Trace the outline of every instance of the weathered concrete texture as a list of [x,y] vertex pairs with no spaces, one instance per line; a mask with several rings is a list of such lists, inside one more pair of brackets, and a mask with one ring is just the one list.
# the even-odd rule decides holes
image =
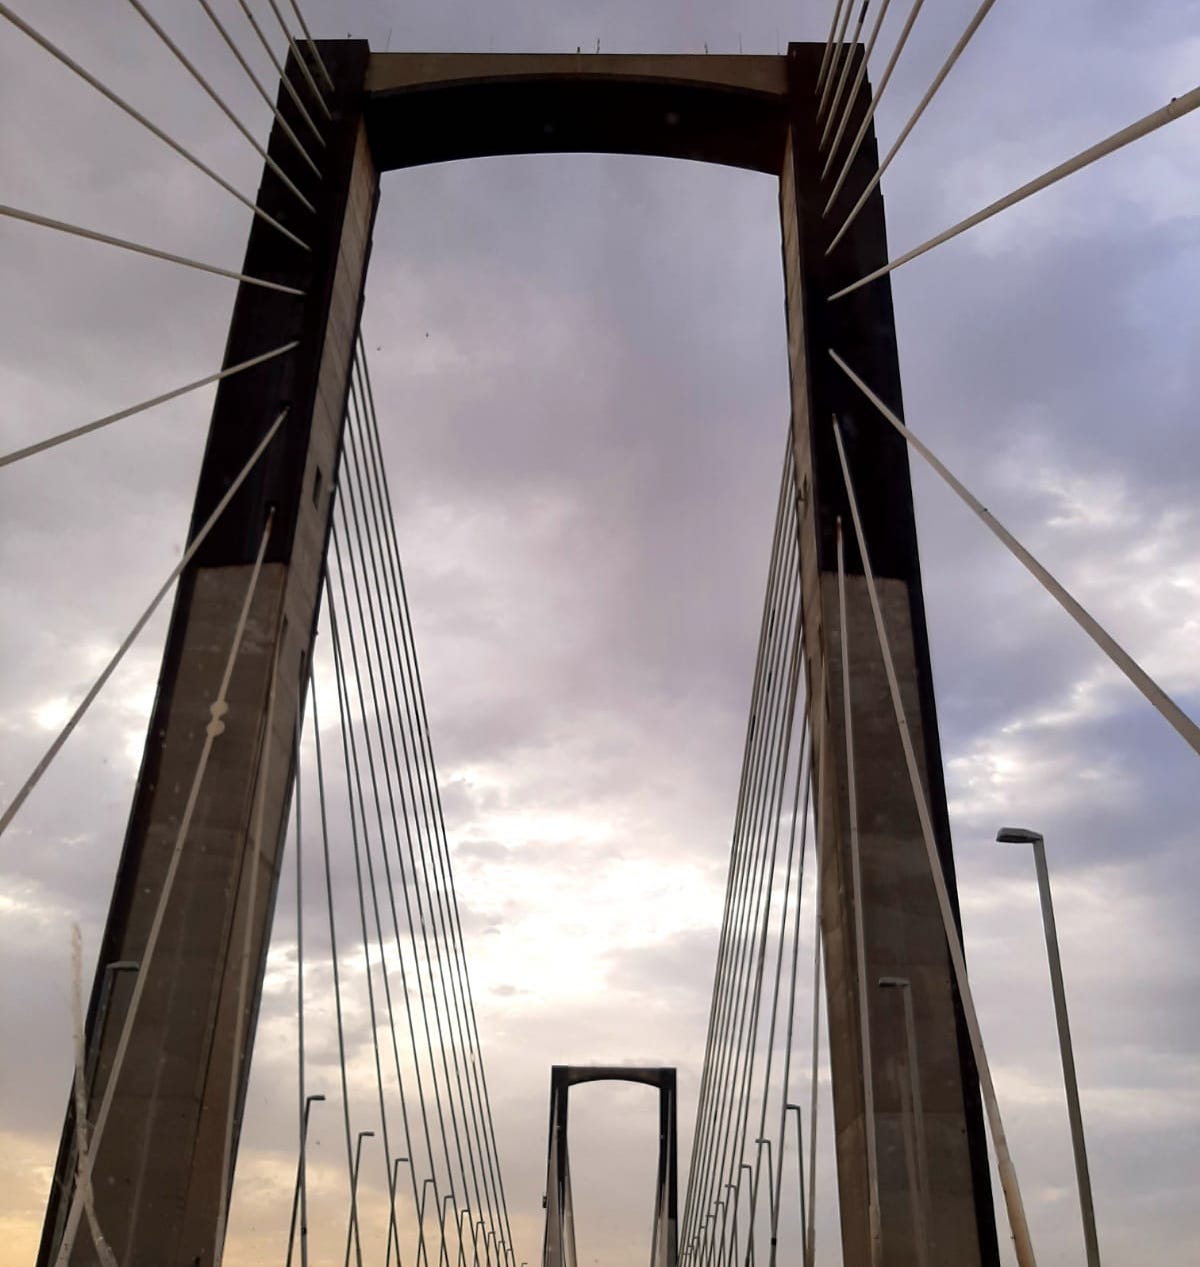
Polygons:
[[598,54],[585,50],[577,54],[385,52],[372,54],[367,83],[368,91],[374,94],[405,88],[509,79],[557,77],[638,80],[659,79],[765,92],[784,98],[788,91],[786,60],[781,56],[666,54]]
[[572,152],[650,154],[728,164],[775,175],[785,137],[789,92],[787,58],[766,56],[386,53],[372,55],[369,76],[368,122],[375,159],[381,170],[487,155]]
[[[886,281],[846,301],[828,302],[825,296],[887,260],[882,201],[876,193],[844,242],[829,256],[825,248],[848,203],[826,218],[814,119],[803,108],[794,115],[780,177],[780,202],[804,619],[804,656],[818,780],[816,807],[821,865],[821,903],[843,1249],[845,1267],[868,1267],[871,1262],[864,1074],[849,830],[847,768],[836,557],[837,521],[842,520],[846,545],[848,643],[862,873],[866,966],[883,1265],[905,1267],[917,1264],[898,1077],[908,1077],[902,997],[876,987],[881,975],[908,978],[912,989],[931,1182],[929,1223],[932,1267],[988,1267],[996,1260],[981,1137],[973,1143],[970,1123],[978,1120],[977,1090],[959,1026],[946,941],[890,696],[833,436],[835,414],[843,429],[903,700],[934,822],[940,833],[946,820],[940,769],[932,781],[927,761],[939,761],[906,452],[828,360],[830,346],[842,352],[899,409],[900,403],[894,328]],[[812,49],[792,45],[795,100],[816,75]],[[852,202],[876,166],[874,140],[868,137],[847,185]],[[849,132],[870,99],[864,90]]]
[[[228,691],[226,728],[213,745],[130,1043],[97,1159],[94,1184],[98,1219],[123,1267],[209,1267],[224,1231],[218,1220],[231,1179],[287,820],[299,713],[321,584],[348,385],[377,194],[377,178],[361,122],[352,137],[348,193],[340,218],[327,318],[321,322],[310,424],[295,401],[287,425],[307,428],[307,452],[288,477],[292,539],[275,545],[284,560],[263,566]],[[146,828],[126,849],[126,867],[118,883],[126,913],[111,926],[107,957],[141,962],[252,569],[244,564],[194,568],[185,575],[173,622],[174,663],[147,742],[147,758],[133,820]],[[90,1035],[99,1053],[92,1093],[93,1116],[112,1072],[115,1047],[128,1010],[130,986],[122,980],[102,1033]],[[76,1239],[72,1264],[95,1262],[86,1228]],[[248,946],[249,971],[240,1024],[238,1014],[244,946]],[[257,800],[265,771],[261,848],[256,850]],[[273,678],[275,695],[270,734],[265,733]],[[226,1164],[226,1132],[233,1121],[232,1155]],[[55,1226],[62,1229],[67,1203],[60,1201]],[[281,402],[264,399],[268,421]]]
[[[97,1162],[94,1185],[101,1224],[123,1263],[149,1262],[168,1245],[184,1251],[158,1261],[209,1261],[216,1226],[190,1227],[189,1211],[219,1202],[224,1142],[232,1076],[233,1009],[248,892],[246,882],[258,771],[268,762],[264,822],[274,829],[262,839],[256,920],[261,930],[251,943],[255,965],[264,951],[262,927],[272,891],[291,764],[296,692],[281,691],[271,735],[264,734],[265,706],[279,641],[286,568],[269,564],[261,573],[229,687],[226,731],[214,743],[153,960]],[[135,881],[147,900],[132,908],[120,957],[140,962],[197,767],[198,759],[252,568],[206,569],[195,576],[179,674],[188,687],[178,692],[162,742],[160,774]],[[97,1068],[96,1091],[108,1085],[116,1038],[126,1012],[113,1010]],[[85,1234],[77,1242],[73,1262],[91,1262],[95,1255]]]
[[[876,988],[881,976],[905,977],[911,981],[930,1172],[930,1262],[942,1267],[980,1262],[973,1198],[972,1174],[963,1109],[964,1095],[946,942],[894,714],[864,577],[846,577],[847,629],[862,872],[864,920],[884,1262],[890,1267],[916,1265],[898,1080],[907,1071],[903,1010],[900,996]],[[828,640],[825,650],[830,682],[823,742],[827,745],[826,781],[820,790],[819,844],[824,869],[822,898],[831,1038],[835,1068],[861,1068],[858,987],[848,833],[848,794],[836,575],[820,580]],[[835,1117],[839,1144],[839,1185],[845,1211],[866,1209],[864,1097],[861,1078],[834,1078]],[[880,601],[907,717],[922,768],[921,723],[907,586],[899,580],[878,580]],[[848,1229],[847,1266],[870,1263],[865,1221]]]

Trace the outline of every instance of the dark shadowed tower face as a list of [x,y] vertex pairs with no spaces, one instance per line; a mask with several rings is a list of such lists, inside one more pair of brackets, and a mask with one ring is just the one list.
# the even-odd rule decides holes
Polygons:
[[[911,982],[929,1163],[930,1263],[937,1267],[991,1267],[997,1255],[979,1100],[922,835],[887,691],[861,560],[850,539],[844,623],[837,597],[836,524],[850,515],[831,420],[840,420],[884,617],[945,872],[954,880],[904,441],[865,407],[827,355],[835,347],[893,409],[901,405],[890,291],[886,278],[831,304],[827,297],[887,261],[882,200],[876,191],[834,253],[825,254],[838,214],[822,218],[816,88],[822,45],[793,44],[785,57],[531,56],[372,54],[363,42],[321,43],[334,86],[323,178],[297,176],[317,215],[306,221],[312,252],[302,256],[255,220],[243,271],[301,293],[240,287],[224,363],[230,366],[295,339],[296,352],[220,384],[192,524],[204,522],[282,409],[289,409],[279,440],[243,486],[182,578],[100,962],[141,961],[182,811],[197,731],[203,732],[216,682],[269,508],[274,522],[254,606],[255,646],[238,660],[217,791],[197,807],[191,834],[204,845],[185,857],[176,881],[97,1159],[96,1209],[123,1267],[212,1263],[233,1166],[226,1124],[240,1119],[294,766],[295,741],[316,618],[380,173],[455,158],[536,152],[613,152],[699,159],[778,175],[804,630],[802,650],[814,763],[843,1250],[847,1267],[870,1264],[868,1142],[876,1141],[882,1261],[891,1267],[916,1263],[894,1057],[905,1050],[904,1014],[884,995],[860,1000],[858,982],[894,976]],[[865,972],[860,972],[848,848],[846,722],[851,719],[856,740]],[[105,1089],[125,997],[104,998],[103,971],[93,991],[88,1037],[97,1052],[93,1096]],[[40,1259],[51,1263],[71,1204],[74,1162],[68,1121]],[[878,164],[870,131],[839,195],[849,209]],[[268,170],[258,205],[286,225],[299,214]],[[261,883],[239,885],[252,845],[256,799],[262,812]],[[241,946],[248,944],[254,969],[249,999],[238,992]],[[673,1264],[674,1223],[668,1240],[656,1240],[655,1267]],[[855,130],[870,102],[865,83],[848,116]],[[843,710],[842,648],[855,668]],[[870,1052],[863,1052],[860,1002],[869,1014]],[[281,92],[280,112],[299,127],[291,101]],[[91,1245],[79,1238],[72,1263],[86,1262]],[[287,149],[277,126],[270,152]]]

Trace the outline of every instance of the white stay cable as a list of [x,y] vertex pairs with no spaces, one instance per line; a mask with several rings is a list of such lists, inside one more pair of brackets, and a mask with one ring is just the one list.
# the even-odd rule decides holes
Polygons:
[[826,78],[822,87],[816,115],[818,122],[824,113],[830,92],[833,87],[838,70],[839,60],[845,47],[847,60],[851,51],[843,44],[853,7],[853,0],[848,0],[842,16]]
[[[806,708],[802,743],[794,790],[787,873],[790,879],[792,850],[798,823],[800,831],[800,850],[797,877],[786,1016],[787,1020],[780,1094],[779,1143],[775,1159],[775,1174],[768,1179],[771,1189],[769,1267],[776,1267],[779,1218],[782,1204],[782,1181],[795,1019],[795,999],[798,968],[805,860],[811,785],[812,743],[808,731],[811,710]],[[778,947],[775,994],[778,999],[784,948],[787,937],[786,919],[788,894],[786,888]],[[797,1152],[801,1174],[803,1168],[801,1135],[797,1134]],[[764,1111],[767,1104],[764,1090]],[[774,1043],[768,1043],[769,1053]],[[762,1125],[765,1127],[765,1110]]]
[[1006,1204],[1018,1267],[1037,1267],[1015,1168],[1012,1161],[971,990],[962,947],[934,835],[931,816],[900,691],[841,436],[841,429],[834,419],[834,434],[884,667],[943,926],[963,1014],[970,1039],[996,1156],[997,1168]]
[[144,990],[148,980],[167,908],[213,745],[225,729],[224,719],[229,710],[227,693],[259,578],[272,524],[273,510],[268,515],[218,690],[212,703],[204,740],[144,948],[93,1131],[89,1156],[80,1166],[62,1241],[55,1259],[55,1267],[68,1267],[82,1210],[82,1200],[91,1183],[95,1163],[117,1088]]
[[906,263],[1076,172],[1200,107],[1200,85],[1180,97],[1174,98],[1166,105],[1088,148],[925,242],[830,296],[830,301],[847,295],[874,280],[890,273]]
[[305,105],[290,77],[286,73],[284,67],[273,50],[269,40],[249,7],[247,0],[238,0],[241,9],[280,78],[282,84],[308,127],[322,144],[325,144],[320,129]]
[[835,352],[830,349],[830,355],[836,364],[877,408],[883,416],[933,468],[988,528],[1042,585],[1195,752],[1200,756],[1200,727],[1039,561],[978,500],[932,452]]
[[[81,966],[81,936],[79,927],[76,923],[72,928],[72,1010],[74,1049],[74,1119],[76,1142],[76,1172],[86,1164],[89,1153],[88,1137],[85,1035],[82,1001]],[[82,1199],[95,1251],[102,1267],[118,1267],[117,1261],[100,1227],[94,1206],[94,1194],[89,1180],[83,1191]]]
[[333,117],[323,95],[297,45],[275,0],[267,0],[300,70],[313,95],[327,119]]
[[315,59],[330,90],[334,90],[335,86],[332,78],[302,13],[298,0],[290,0],[290,5],[298,21],[302,31],[313,53]]
[[[836,88],[829,104],[824,131],[820,139],[820,145],[822,149],[832,119],[836,116],[849,73],[853,57],[853,50],[857,46],[868,11],[870,0],[863,0],[853,33],[851,37],[837,82]],[[818,123],[821,116],[818,111]]]
[[846,759],[847,794],[855,942],[860,1044],[863,1082],[863,1104],[868,1186],[868,1210],[871,1267],[882,1267],[882,1244],[874,1097],[873,1066],[865,940],[862,877],[850,671],[849,643],[845,587],[844,546],[840,515],[837,520],[837,545],[839,632]]
[[[815,1233],[819,1084],[819,1051],[821,1028],[821,985],[822,939],[821,902],[823,872],[819,829],[814,853],[815,861],[814,943],[812,1037],[810,1083],[809,1159],[808,1178],[807,1222],[804,1228],[803,1267],[815,1267]],[[828,762],[824,737],[827,730],[828,710],[826,697],[827,683],[822,669],[821,688],[817,698],[820,709],[821,741],[816,754],[817,758],[814,803],[814,824],[819,828],[819,809],[823,788],[827,786]]]
[[292,295],[303,296],[303,290],[219,267],[142,244],[119,238],[0,203],[0,216],[17,220],[157,259],[177,264],[192,269]]
[[280,642],[272,665],[262,743],[250,854],[242,866],[249,871],[248,894],[245,909],[237,991],[234,1040],[231,1048],[230,1092],[223,1144],[220,1196],[213,1240],[213,1265],[219,1267],[222,1259],[225,1241],[228,1199],[232,1182],[231,1161],[243,1058],[249,1054],[243,1050],[250,973],[253,960],[252,944],[258,898],[259,874],[262,864],[263,823],[270,772],[270,758],[273,739]]
[[224,99],[171,38],[139,0],[127,0],[131,5],[250,145],[286,187],[308,211],[315,212],[314,206],[238,117]]
[[[265,103],[272,112],[276,121],[287,138],[317,176],[321,178],[322,172],[265,88],[225,26],[211,7],[209,0],[197,0],[201,7]],[[318,141],[324,146],[324,139],[318,136]]]
[[[925,0],[914,0],[911,10],[873,95],[863,120],[856,134],[822,215],[827,215],[841,190],[853,162],[857,155],[885,92],[896,65],[923,4]],[[840,135],[835,138],[821,174],[821,180],[825,179],[834,161],[840,139]]]
[[48,748],[0,818],[0,836],[4,832],[141,632],[185,568],[197,552],[274,437],[287,414],[286,407],[278,415],[272,425],[171,572],[87,693]]
[[823,150],[835,118],[839,118],[838,124],[822,174],[822,178],[833,160],[852,113],[868,70],[871,55],[876,45],[881,28],[892,0],[882,0],[862,57],[839,117],[837,113],[836,100],[828,115],[819,145]]
[[[857,217],[872,191],[877,185],[916,124],[994,4],[996,0],[983,0],[972,19],[900,133],[827,249],[826,254],[831,253]],[[832,201],[825,207],[825,215],[829,210]]]
[[10,22],[79,77],[190,163],[277,231],[305,250],[309,250],[308,245],[231,184],[185,147],[152,122],[22,19],[0,0],[0,16]]
[[831,57],[835,46],[835,34],[846,0],[837,0],[832,16],[815,87],[816,94],[820,94],[824,86],[826,76],[829,70]]
[[7,466],[162,404],[205,386],[226,379],[281,355],[297,347],[299,341],[293,341],[271,351],[249,359],[117,412],[57,434],[34,444],[0,456],[0,468]]

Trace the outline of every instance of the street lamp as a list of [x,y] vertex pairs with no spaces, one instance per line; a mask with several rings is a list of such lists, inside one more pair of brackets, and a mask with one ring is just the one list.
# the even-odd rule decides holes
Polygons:
[[[435,1194],[435,1201],[437,1198],[436,1177],[426,1177],[422,1183],[419,1199],[417,1203],[417,1211],[419,1231],[421,1242],[424,1243],[424,1229],[426,1194],[428,1187],[433,1186]],[[444,1238],[443,1236],[441,1253],[438,1261],[446,1257],[445,1252]],[[428,1264],[427,1249],[425,1262]]]
[[[796,1116],[796,1126],[799,1202],[802,1246],[807,1247],[807,1212],[804,1180],[803,1137],[801,1107],[793,1103],[785,1103],[785,1123],[787,1113],[794,1112]],[[780,1175],[782,1177],[782,1146],[781,1144]]]
[[883,977],[878,980],[878,988],[899,990],[903,1001],[906,1047],[907,1081],[901,1078],[900,1085],[906,1154],[915,1241],[919,1267],[928,1267],[928,1180],[926,1135],[921,1094],[911,981],[902,977]]
[[471,1211],[469,1206],[465,1206],[458,1216],[458,1235],[460,1247],[460,1260],[465,1260],[465,1252],[462,1247],[464,1243],[462,1225],[465,1216],[468,1224],[468,1232],[472,1235],[473,1253],[473,1267],[478,1267],[478,1242],[474,1227],[471,1221]]
[[1043,835],[1030,829],[1006,827],[997,832],[996,842],[1030,844],[1033,848],[1052,987],[1083,1227],[1088,1267],[1101,1267],[1091,1186],[1087,1160],[1073,1051],[1070,1034],[1060,955],[1053,911]]
[[[460,1247],[463,1215],[467,1215],[468,1231],[471,1235],[473,1252],[472,1257],[473,1267],[479,1267],[480,1260],[479,1253],[480,1234],[485,1225],[482,1217],[475,1221],[471,1222],[472,1214],[469,1207],[464,1207],[459,1219]],[[485,1262],[490,1262],[487,1253],[487,1244],[485,1236],[484,1241],[484,1250]]]
[[133,960],[117,960],[106,963],[103,975],[98,1010],[95,1024],[92,1028],[91,1041],[85,1064],[85,1086],[90,1090],[105,1028],[117,976],[124,972],[138,973],[141,963]]
[[[749,1171],[751,1178],[749,1191],[748,1195],[752,1195],[757,1187],[757,1170],[747,1162],[742,1162],[739,1170],[736,1199],[740,1206],[741,1171]],[[746,1263],[746,1267],[749,1267],[750,1257],[753,1245],[754,1215],[753,1207],[750,1211],[750,1225],[748,1233]],[[737,1209],[735,1206],[735,1249],[737,1236],[736,1231]]]
[[298,1208],[300,1216],[301,1267],[307,1267],[307,1231],[306,1202],[302,1207],[301,1200],[304,1187],[306,1165],[305,1154],[309,1117],[311,1106],[314,1102],[324,1102],[325,1096],[321,1094],[307,1096],[303,1109],[300,1143],[300,1154],[298,1161],[290,1225],[286,1265],[291,1267]]
[[[451,1203],[455,1200],[454,1193],[451,1191],[443,1197],[439,1215],[439,1229],[444,1249],[446,1241],[446,1222],[448,1210]],[[461,1239],[460,1241],[460,1260],[462,1256]]]
[[490,1264],[491,1261],[488,1249],[488,1244],[486,1232],[484,1232],[485,1225],[485,1221],[481,1216],[474,1225],[473,1230],[473,1242],[478,1245],[481,1231],[483,1234],[483,1239],[485,1263]]
[[[704,1225],[706,1231],[707,1239],[704,1247],[707,1251],[704,1261],[707,1267],[712,1267],[714,1255],[713,1250],[713,1239],[715,1231],[714,1223],[716,1216],[715,1208],[705,1216]],[[713,1204],[722,1204],[717,1201]]]
[[770,1208],[770,1213],[773,1231],[772,1238],[772,1244],[774,1240],[775,1216],[775,1194],[773,1178],[774,1174],[774,1167],[772,1147],[772,1141],[768,1138],[757,1138],[756,1143],[758,1150],[758,1155],[756,1159],[756,1165],[761,1171],[761,1152],[764,1146],[767,1150],[768,1182],[768,1188]]
[[725,1189],[732,1192],[733,1211],[732,1240],[730,1245],[728,1261],[731,1267],[736,1264],[738,1251],[738,1220],[740,1209],[741,1169],[753,1169],[743,1162],[739,1168],[737,1183],[726,1183]]
[[[724,1262],[730,1267],[734,1267],[736,1256],[737,1226],[738,1207],[740,1193],[736,1184],[726,1183],[723,1189],[726,1193],[722,1224],[722,1241],[721,1248]],[[732,1240],[727,1247],[725,1240],[726,1218],[731,1201],[733,1206]],[[732,1198],[728,1195],[732,1191]]]
[[409,1158],[405,1156],[397,1156],[393,1161],[389,1207],[389,1232],[385,1267],[391,1267],[392,1245],[395,1241],[398,1262],[399,1262],[400,1246],[395,1206],[398,1187],[398,1177],[401,1164],[408,1162]]
[[[436,1202],[438,1202],[438,1196],[435,1177],[427,1177],[422,1184],[418,1209],[418,1216],[422,1239],[424,1235],[424,1227],[426,1195],[427,1189],[432,1185]],[[444,1205],[438,1205],[441,1248],[439,1261],[448,1264],[449,1259],[445,1243],[444,1212]],[[447,1199],[453,1199],[453,1194],[451,1190]]]
[[374,1131],[360,1131],[357,1136],[351,1180],[351,1198],[350,1213],[345,1254],[345,1267],[349,1267],[352,1238],[356,1248],[356,1258],[360,1267],[362,1262],[361,1238],[358,1233],[357,1218],[357,1191],[363,1138],[374,1137]]
[[721,1223],[719,1237],[719,1252],[714,1255],[710,1250],[710,1263],[715,1262],[719,1267],[725,1260],[727,1221],[728,1210],[726,1198],[714,1198],[713,1205],[721,1208]]

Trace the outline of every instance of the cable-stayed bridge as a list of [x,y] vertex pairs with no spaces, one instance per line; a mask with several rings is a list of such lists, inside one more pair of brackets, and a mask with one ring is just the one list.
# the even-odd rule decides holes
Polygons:
[[[221,371],[4,456],[9,467],[216,381],[218,395],[184,556],[3,812],[6,830],[147,622],[174,591],[162,676],[86,1019],[42,1240],[43,1262],[218,1262],[222,1252],[273,912],[287,854],[316,851],[326,887],[330,984],[342,1076],[340,1102],[346,1161],[345,1257],[517,1263],[431,739],[408,604],[376,400],[359,325],[381,172],[454,159],[523,153],[634,152],[737,166],[778,176],[792,408],[786,436],[687,1189],[678,1212],[661,1172],[651,1259],[816,1261],[816,1054],[827,1045],[833,1080],[841,1248],[846,1263],[998,1262],[985,1120],[997,1164],[1003,1222],[1021,1264],[1037,1261],[963,960],[907,462],[913,447],[1193,750],[1200,751],[1197,725],[904,424],[887,276],[896,268],[1196,108],[1200,89],[1166,103],[913,250],[889,259],[877,180],[907,136],[880,160],[871,119],[921,6],[915,3],[872,97],[865,70],[883,19],[839,4],[824,43],[793,44],[779,57],[523,56],[378,54],[359,41],[313,41],[297,9],[272,15],[287,38],[276,84],[260,84],[273,124],[256,195],[226,187],[252,218],[244,265],[231,270],[12,205],[6,218],[236,281],[239,291]],[[357,1128],[344,1049],[341,940],[361,946],[380,1139]],[[223,178],[7,5],[1,13],[59,66],[219,184]],[[305,1081],[305,988],[300,983],[297,1169],[287,1255],[307,1260],[310,1220],[305,1138],[315,1094]],[[565,1243],[573,1202],[552,1101],[544,1251]],[[819,918],[812,971],[824,984],[828,1016],[796,1017],[801,917]],[[185,74],[214,99],[220,94],[147,8],[135,7]],[[991,7],[978,8],[910,121],[914,125]],[[356,896],[358,924],[338,927],[333,899],[339,860]],[[383,1217],[358,1201],[364,1164],[388,1197]],[[312,742],[317,788],[297,788],[301,746]],[[318,711],[329,700],[341,727],[330,752]],[[204,10],[242,66],[248,54],[207,5]],[[806,864],[817,875],[814,911],[800,910]],[[331,689],[312,689],[322,640]],[[333,766],[346,794],[334,810],[325,779]],[[784,1181],[785,1155],[798,1161],[798,1182]]]

